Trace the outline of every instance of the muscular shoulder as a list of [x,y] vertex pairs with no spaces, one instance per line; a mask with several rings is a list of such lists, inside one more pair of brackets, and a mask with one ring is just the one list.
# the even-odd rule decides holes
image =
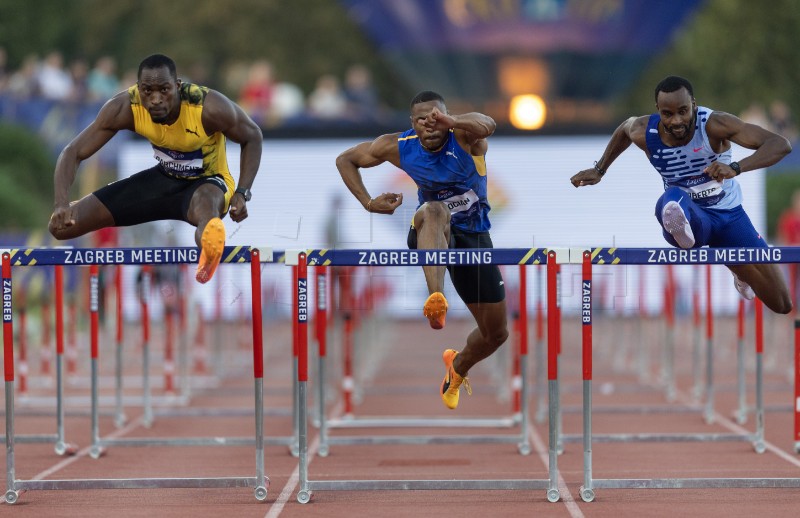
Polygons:
[[124,91],[117,94],[106,102],[101,108],[96,119],[97,124],[102,128],[115,131],[125,129],[133,130],[134,126],[133,121],[133,115],[131,109],[131,99],[128,91]]
[[344,151],[337,159],[337,161],[349,162],[357,167],[373,167],[388,161],[399,168],[399,154],[397,140],[399,133],[382,135],[374,140],[360,143]]
[[622,123],[621,127],[631,140],[635,144],[640,147],[646,146],[646,134],[648,123],[650,117],[648,114],[643,116],[632,116]]
[[741,119],[731,114],[720,111],[713,111],[709,117],[705,127],[706,133],[709,137],[725,139],[739,130],[744,123]]
[[399,159],[398,140],[402,133],[392,133],[390,134],[385,134],[378,137],[370,143],[370,154],[375,157],[385,161],[396,161]]
[[202,105],[203,105],[202,120],[205,131],[208,135],[218,132],[224,132],[236,124],[238,117],[236,105],[227,97],[223,94],[213,89],[204,89]]

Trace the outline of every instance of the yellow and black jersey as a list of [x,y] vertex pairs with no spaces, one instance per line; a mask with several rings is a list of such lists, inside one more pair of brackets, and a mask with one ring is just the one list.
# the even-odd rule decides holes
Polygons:
[[224,134],[218,132],[207,136],[202,123],[202,114],[204,102],[209,88],[189,83],[181,83],[179,91],[181,110],[178,119],[171,125],[155,123],[141,102],[138,85],[131,86],[128,91],[134,122],[135,132],[151,141],[155,157],[166,174],[183,179],[194,179],[218,175],[223,176],[229,192],[233,192],[235,185],[227,164]]

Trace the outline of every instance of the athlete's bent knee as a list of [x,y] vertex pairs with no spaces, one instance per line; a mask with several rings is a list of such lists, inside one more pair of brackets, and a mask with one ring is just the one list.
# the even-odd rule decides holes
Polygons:
[[426,219],[432,218],[449,222],[450,217],[450,213],[446,205],[442,202],[426,202],[421,208]]
[[509,333],[506,327],[504,327],[494,330],[490,330],[485,337],[485,339],[494,349],[498,348],[506,342],[509,336]]

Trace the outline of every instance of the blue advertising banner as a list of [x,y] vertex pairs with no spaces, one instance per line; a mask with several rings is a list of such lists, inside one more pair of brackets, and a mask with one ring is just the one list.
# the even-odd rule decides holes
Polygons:
[[649,53],[659,51],[669,40],[671,35],[702,4],[701,0],[392,0],[342,0],[352,18],[356,20],[384,52],[424,50],[432,52],[467,51],[490,54],[510,51],[540,53],[564,51],[590,54],[619,53]]

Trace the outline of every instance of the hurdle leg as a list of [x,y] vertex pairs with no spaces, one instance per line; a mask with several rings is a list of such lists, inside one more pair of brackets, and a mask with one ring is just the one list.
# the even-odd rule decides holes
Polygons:
[[151,271],[149,266],[142,267],[141,300],[141,312],[143,335],[142,353],[143,397],[143,424],[147,429],[152,426],[154,419],[152,404],[151,393],[149,369],[150,369],[150,339],[149,306],[148,301],[150,293],[150,280]]
[[317,382],[317,402],[319,421],[319,444],[318,453],[321,457],[325,457],[329,454],[328,433],[328,426],[326,416],[326,368],[328,315],[327,308],[328,297],[327,266],[317,266],[316,271],[316,299],[317,305],[316,326],[318,347],[317,368],[318,377]]
[[537,271],[536,324],[535,366],[535,379],[537,398],[537,408],[535,419],[537,423],[544,423],[548,410],[546,400],[546,373],[544,331],[544,318],[543,299],[544,283],[542,280],[542,268],[538,266]]
[[263,316],[261,300],[262,295],[260,253],[258,249],[252,249],[250,261],[251,262],[252,316],[253,346],[254,385],[255,395],[255,429],[256,461],[256,477],[255,498],[260,501],[266,500],[269,480],[265,475],[264,457],[263,408],[263,332],[262,328]]
[[558,488],[558,441],[559,437],[558,424],[560,412],[558,374],[557,334],[556,328],[558,324],[557,267],[555,250],[548,251],[547,266],[548,338],[548,377],[549,419],[548,431],[549,441],[549,460],[548,464],[549,484],[546,496],[549,502],[557,502],[560,498],[560,492]]
[[793,407],[794,415],[794,447],[795,453],[800,453],[800,319],[796,318],[794,322],[794,365],[795,369],[794,376],[794,403]]
[[[298,380],[299,372],[299,343],[298,334],[300,333],[299,322],[299,303],[295,298],[293,306],[293,360],[292,364],[293,368],[292,373],[293,382],[292,429],[292,439],[290,445],[290,454],[295,457],[298,457],[300,452],[300,404]],[[298,266],[292,266],[293,285],[297,287],[299,280]]]
[[756,385],[755,389],[756,407],[755,411],[756,427],[753,444],[754,450],[758,453],[764,453],[766,449],[764,434],[764,429],[765,423],[764,416],[763,393],[763,304],[760,299],[756,299],[755,306],[755,325],[756,357]]
[[[4,366],[5,394],[5,409],[6,413],[5,428],[7,479],[7,489],[5,493],[6,503],[13,504],[17,502],[18,496],[15,486],[15,455],[14,432],[14,393],[15,389],[14,374],[13,327],[13,322],[11,317],[6,318],[4,314],[3,324]],[[4,294],[4,302],[8,302],[12,308],[12,284],[10,254],[4,251],[2,255],[2,278]],[[6,298],[5,292],[9,293]]]
[[104,453],[104,449],[100,445],[99,426],[98,381],[99,373],[98,352],[99,354],[98,323],[99,281],[99,267],[93,264],[90,268],[90,302],[89,306],[90,314],[91,370],[91,441],[90,456],[96,460]]
[[707,424],[711,424],[715,421],[714,410],[713,364],[713,322],[711,280],[711,265],[707,263],[706,268],[707,277],[706,278],[706,341],[706,400],[704,410],[704,419]]
[[583,402],[583,458],[584,462],[583,469],[584,480],[580,490],[580,494],[583,501],[590,502],[595,498],[592,479],[592,417],[591,413],[592,405],[592,324],[593,313],[592,298],[592,274],[591,251],[583,251],[582,278],[581,316],[582,328]]
[[525,265],[520,265],[520,276],[519,311],[521,320],[519,322],[520,337],[519,352],[519,361],[520,383],[519,395],[520,413],[520,441],[518,444],[518,450],[521,455],[528,455],[531,451],[531,447],[528,435],[529,419],[530,419],[529,410],[528,355],[528,322],[527,299],[527,270]]
[[702,376],[701,337],[701,326],[700,299],[698,286],[700,281],[698,270],[699,266],[695,266],[692,271],[692,312],[693,330],[692,353],[692,371],[693,382],[692,396],[697,400],[701,399],[703,392]]
[[77,452],[77,447],[66,442],[65,437],[64,414],[64,321],[63,307],[64,305],[63,292],[63,266],[56,264],[55,269],[56,297],[56,341],[57,345],[56,364],[56,394],[57,408],[56,412],[57,418],[57,439],[54,448],[55,453],[59,455],[71,455]]
[[308,314],[307,307],[308,293],[306,255],[301,252],[298,256],[298,265],[293,269],[295,273],[294,277],[296,281],[294,285],[296,291],[295,296],[296,318],[294,323],[296,331],[295,336],[296,348],[298,353],[297,370],[297,399],[299,406],[298,424],[299,490],[297,497],[298,503],[309,503],[311,496],[308,478],[308,452],[307,429],[307,364],[308,360],[307,341],[307,322]]
[[747,410],[746,391],[745,368],[744,331],[745,307],[744,299],[740,298],[738,306],[737,317],[737,382],[738,408],[734,415],[736,422],[741,425],[747,423]]
[[[178,356],[178,373],[180,380],[180,394],[187,402],[191,396],[190,364],[189,351],[187,306],[186,301],[188,294],[183,297],[179,297],[178,303],[179,317],[179,340],[178,345],[179,349]],[[187,276],[187,267],[183,264],[179,266],[179,273],[180,285],[187,286],[191,284],[186,282]]]
[[114,423],[117,428],[124,426],[127,421],[123,408],[123,352],[122,348],[123,344],[123,337],[124,319],[122,311],[122,265],[116,265],[114,277],[115,291],[116,340],[115,349],[115,414]]

